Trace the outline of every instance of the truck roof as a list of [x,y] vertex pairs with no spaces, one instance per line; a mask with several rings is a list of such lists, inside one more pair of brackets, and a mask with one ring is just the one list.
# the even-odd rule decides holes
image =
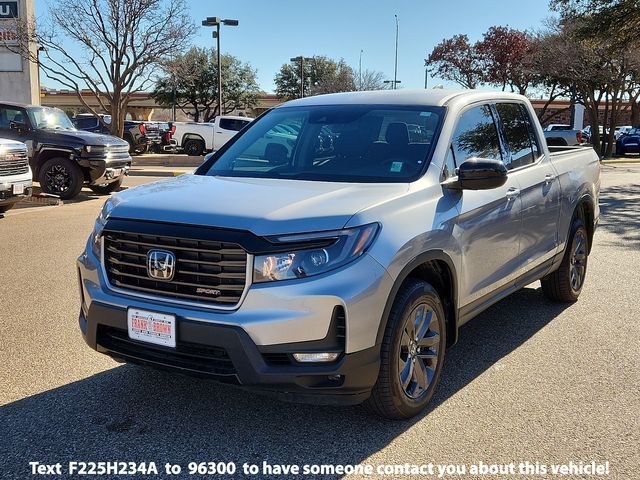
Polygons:
[[415,105],[438,106],[445,106],[453,99],[466,101],[470,103],[476,101],[503,99],[522,100],[526,97],[513,93],[487,90],[467,89],[400,89],[398,90],[387,90],[356,92],[348,92],[314,96],[290,101],[276,108],[299,106],[324,105],[355,104]]

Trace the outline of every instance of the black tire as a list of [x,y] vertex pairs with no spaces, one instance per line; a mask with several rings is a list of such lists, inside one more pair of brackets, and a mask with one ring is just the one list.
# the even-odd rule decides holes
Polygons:
[[[446,328],[445,315],[442,303],[435,289],[426,282],[417,279],[409,278],[398,292],[389,316],[381,347],[381,362],[379,376],[371,395],[364,405],[372,413],[390,419],[406,419],[416,415],[423,411],[437,388],[444,360],[446,341]],[[407,326],[411,324],[416,325],[421,307],[425,307],[424,317],[427,324],[424,336],[417,340],[421,334],[417,333],[415,337],[407,334]],[[420,370],[425,373],[424,378],[428,382],[420,386]],[[409,371],[405,376],[409,380],[406,386],[402,383],[402,377],[409,367]],[[406,347],[405,339],[409,339],[409,347]],[[420,342],[428,346],[420,347]]]
[[120,188],[123,182],[124,177],[120,177],[115,181],[111,183],[102,185],[90,185],[89,188],[94,192],[101,195],[107,195],[112,193]]
[[583,220],[577,216],[573,221],[569,237],[567,243],[567,247],[560,267],[555,271],[549,274],[541,280],[543,294],[549,299],[561,302],[573,302],[577,301],[583,287],[586,275],[589,246],[589,242],[588,235]]
[[139,145],[135,144],[133,139],[130,137],[126,137],[125,139],[129,145],[129,154],[133,156],[135,156],[143,154],[147,151],[148,147],[148,145],[147,144]]
[[190,156],[200,156],[203,154],[205,146],[201,140],[194,139],[190,139],[185,142],[183,149],[186,154]]
[[68,159],[60,157],[48,159],[40,168],[39,171],[39,182],[42,189],[45,193],[56,195],[65,200],[70,199],[78,195],[83,186],[84,178],[79,166],[74,162]]
[[0,214],[3,214],[12,208],[15,204],[16,203],[12,203],[8,204],[0,206]]

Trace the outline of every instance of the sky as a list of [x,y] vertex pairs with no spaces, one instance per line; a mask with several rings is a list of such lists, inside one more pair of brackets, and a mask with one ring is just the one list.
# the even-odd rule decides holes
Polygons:
[[[209,15],[240,20],[237,27],[221,27],[221,50],[251,64],[257,71],[259,85],[267,92],[273,92],[275,75],[283,63],[300,54],[305,56],[324,55],[336,59],[342,58],[358,72],[359,55],[362,49],[362,68],[383,71],[389,80],[393,78],[395,42],[395,14],[399,19],[398,78],[403,88],[423,88],[425,77],[424,60],[433,47],[443,39],[459,33],[466,33],[472,41],[478,40],[491,25],[505,25],[519,29],[539,29],[543,20],[553,15],[549,10],[549,0],[438,0],[397,0],[393,1],[359,0],[323,0],[311,2],[307,0],[185,0],[190,14],[197,26]],[[210,28],[200,26],[193,43],[199,46],[213,45]],[[42,18],[47,16],[47,0],[36,0],[36,17]],[[441,83],[451,87],[441,79],[428,79],[429,87]],[[51,82],[44,79],[44,84],[49,86]]]

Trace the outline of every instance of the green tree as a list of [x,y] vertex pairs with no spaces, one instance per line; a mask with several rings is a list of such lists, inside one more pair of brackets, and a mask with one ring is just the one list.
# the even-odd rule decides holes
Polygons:
[[596,37],[614,45],[615,47],[637,45],[637,37],[640,30],[640,0],[551,0],[551,7],[558,11],[563,19],[571,21],[577,19],[581,20],[581,25],[577,32],[581,37],[587,39]]
[[[304,70],[304,95],[306,96],[330,93],[353,91],[357,89],[353,69],[342,59],[336,61],[324,56],[315,56],[311,58],[306,58],[302,66]],[[300,58],[282,65],[275,77],[276,93],[279,98],[299,98],[301,88],[301,71]]]
[[[196,121],[209,121],[219,114],[217,110],[218,83],[216,50],[194,47],[183,55],[179,55],[164,65],[166,75],[158,80],[151,96],[160,104],[166,107],[172,106],[174,101],[177,107]],[[256,70],[232,55],[224,54],[221,56],[223,101],[221,114],[227,114],[236,110],[256,105],[257,97],[260,92],[256,78]]]

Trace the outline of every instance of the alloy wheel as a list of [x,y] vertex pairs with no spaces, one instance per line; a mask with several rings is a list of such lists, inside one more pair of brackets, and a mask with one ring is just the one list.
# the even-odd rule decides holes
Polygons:
[[403,390],[407,396],[413,399],[417,399],[426,392],[433,379],[437,367],[440,338],[439,324],[437,314],[425,303],[421,303],[412,310],[404,325],[400,342],[398,369],[400,382]]
[[53,164],[45,173],[45,178],[47,189],[52,192],[63,193],[67,191],[71,188],[72,179],[71,176],[67,170],[63,165]]
[[586,266],[586,248],[587,242],[584,230],[580,229],[575,232],[572,244],[570,263],[570,280],[571,288],[576,292],[581,289],[585,278]]

